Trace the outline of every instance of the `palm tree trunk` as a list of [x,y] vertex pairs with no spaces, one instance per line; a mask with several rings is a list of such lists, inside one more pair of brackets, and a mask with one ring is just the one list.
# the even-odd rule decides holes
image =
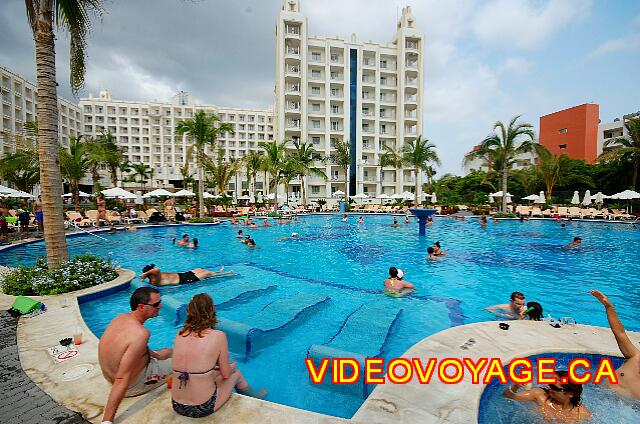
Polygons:
[[503,193],[502,200],[502,212],[506,214],[507,202],[507,185],[508,171],[505,165],[505,169],[503,169],[502,174],[502,195]]
[[204,206],[203,196],[204,192],[204,172],[202,160],[204,153],[204,148],[200,147],[198,150],[198,176],[199,180],[198,189],[199,217],[205,217]]
[[80,201],[79,190],[79,186],[78,182],[75,182],[72,186],[72,193],[76,211],[80,211]]
[[302,175],[301,178],[301,191],[303,203],[303,204],[306,208],[307,202],[306,197],[305,182],[304,175]]
[[93,187],[93,191],[96,192],[98,191],[99,179],[100,179],[98,170],[97,166],[93,165],[91,169]]
[[349,194],[348,189],[348,177],[347,179],[348,171],[348,167],[344,167],[343,170],[344,171],[345,185],[344,195],[345,209],[346,210],[347,199]]
[[640,165],[640,160],[638,159],[635,160],[634,164],[633,183],[633,190],[636,190],[637,188],[637,184],[639,171]]
[[44,235],[49,269],[55,268],[61,263],[69,258],[65,233],[62,197],[62,181],[60,169],[58,131],[58,115],[55,58],[55,47],[51,10],[49,13],[39,16],[39,25],[35,35],[36,61],[36,74],[38,98],[37,102],[38,114],[38,149],[40,169],[40,179],[43,211],[44,217]]
[[117,187],[118,185],[117,171],[116,167],[112,167],[114,166],[110,167],[111,180],[112,184],[113,187]]

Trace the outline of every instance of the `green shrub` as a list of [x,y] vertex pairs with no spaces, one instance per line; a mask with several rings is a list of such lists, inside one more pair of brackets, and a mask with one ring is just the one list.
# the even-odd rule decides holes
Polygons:
[[517,217],[516,214],[512,213],[496,213],[491,216],[494,218],[515,218]]
[[192,217],[188,219],[188,223],[212,223],[217,222],[220,220],[219,219],[212,217]]
[[281,218],[281,214],[280,214],[276,212],[270,212],[266,214],[268,215],[266,216],[276,218]]
[[17,296],[22,295],[32,296],[55,295],[83,289],[110,281],[116,278],[118,274],[110,260],[105,260],[92,255],[80,255],[68,262],[64,262],[57,268],[53,270],[48,269],[45,261],[38,261],[37,265],[29,267],[20,267],[6,275],[0,284],[5,294]]

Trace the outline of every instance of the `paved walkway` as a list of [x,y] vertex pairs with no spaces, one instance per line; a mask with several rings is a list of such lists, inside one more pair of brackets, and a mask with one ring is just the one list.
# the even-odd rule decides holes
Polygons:
[[48,395],[32,382],[22,369],[18,353],[16,335],[17,319],[10,316],[4,309],[0,314],[0,420],[3,424],[24,423],[53,423],[60,424],[87,423],[79,413],[70,410],[58,404]]

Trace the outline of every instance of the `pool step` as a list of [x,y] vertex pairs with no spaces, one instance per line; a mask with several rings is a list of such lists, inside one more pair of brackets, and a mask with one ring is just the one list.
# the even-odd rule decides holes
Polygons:
[[[365,358],[381,357],[393,330],[404,309],[391,309],[387,305],[373,304],[363,304],[349,315],[344,321],[334,336],[327,342],[319,345],[315,344],[310,346],[307,351],[307,357],[312,359],[316,367],[320,364],[323,358],[353,358],[359,361],[363,371]],[[331,385],[331,362],[322,387],[326,389],[350,393],[366,398],[375,386],[363,384],[362,377],[355,385]]]
[[332,298],[327,296],[313,293],[308,294],[299,293],[280,298],[269,304],[260,311],[240,321],[231,320],[220,318],[218,328],[226,333],[230,350],[245,360],[255,356],[263,349],[274,344],[282,337],[328,304]]
[[[212,286],[209,293],[218,309],[222,309],[247,299],[276,289],[278,285],[261,282],[254,282],[256,283],[234,284],[222,287]],[[166,316],[173,321],[174,326],[180,325],[186,319],[186,309],[187,305],[184,301],[175,299],[172,294],[162,296],[163,303]]]

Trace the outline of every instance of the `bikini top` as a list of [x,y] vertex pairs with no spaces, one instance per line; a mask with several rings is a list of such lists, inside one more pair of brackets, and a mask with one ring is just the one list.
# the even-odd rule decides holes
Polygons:
[[186,387],[187,384],[189,379],[189,375],[193,374],[194,375],[201,375],[206,374],[214,370],[215,368],[215,364],[212,368],[206,371],[200,372],[188,372],[176,370],[172,370],[177,373],[179,373],[178,379],[180,380],[179,387],[180,388]]

